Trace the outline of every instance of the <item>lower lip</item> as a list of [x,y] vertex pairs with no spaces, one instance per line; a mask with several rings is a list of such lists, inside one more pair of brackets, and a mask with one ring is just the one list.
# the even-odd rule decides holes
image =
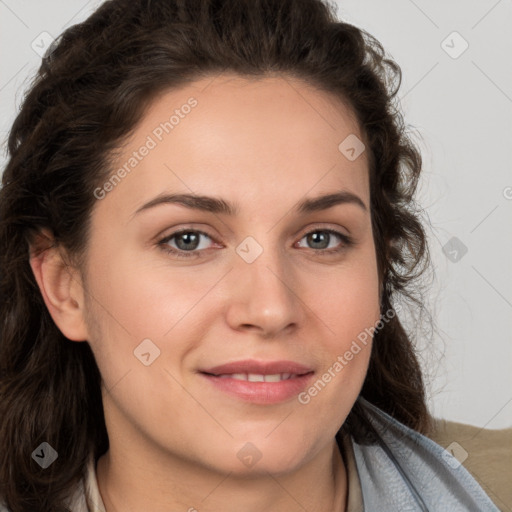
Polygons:
[[228,377],[218,377],[203,373],[200,374],[209,381],[214,386],[218,389],[230,395],[251,403],[262,404],[274,404],[288,400],[296,396],[307,387],[314,373],[310,373],[277,382],[253,382],[235,379]]

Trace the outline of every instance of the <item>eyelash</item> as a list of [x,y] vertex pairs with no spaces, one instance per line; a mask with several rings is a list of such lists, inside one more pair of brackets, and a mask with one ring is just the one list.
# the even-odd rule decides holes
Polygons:
[[[174,238],[184,233],[192,233],[204,235],[215,242],[215,240],[207,233],[200,230],[188,228],[190,229],[182,229],[174,232],[159,241],[158,244],[166,253],[171,254],[179,258],[201,257],[201,251],[194,250],[192,251],[185,251],[169,247],[167,243]],[[319,232],[327,233],[338,236],[341,239],[342,243],[341,247],[334,249],[318,249],[320,250],[311,249],[319,256],[330,256],[340,253],[354,245],[354,241],[352,237],[332,229],[324,229],[316,228],[304,234],[301,239],[311,234]]]

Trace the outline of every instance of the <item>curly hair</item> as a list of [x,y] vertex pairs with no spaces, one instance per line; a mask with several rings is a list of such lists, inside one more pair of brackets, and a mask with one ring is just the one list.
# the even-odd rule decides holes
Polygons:
[[[0,494],[13,512],[64,511],[69,492],[82,476],[90,450],[99,458],[109,447],[100,390],[101,376],[88,343],[71,343],[58,329],[47,310],[29,263],[29,250],[44,227],[53,234],[55,244],[66,249],[78,265],[82,265],[90,230],[90,217],[96,201],[94,190],[107,179],[113,155],[128,137],[154,98],[162,92],[227,70],[249,78],[276,75],[296,77],[339,98],[351,107],[361,129],[369,158],[371,219],[382,288],[381,311],[390,311],[395,293],[421,305],[411,289],[430,262],[425,233],[414,198],[422,166],[421,154],[407,134],[396,97],[401,81],[401,71],[375,38],[363,30],[338,19],[333,6],[321,0],[107,0],[85,21],[68,28],[49,48],[14,121],[8,139],[8,161],[3,174],[0,195],[0,439],[4,451],[0,460]],[[419,432],[426,432],[430,419],[426,402],[424,381],[413,341],[396,314],[375,336],[370,361],[361,396]],[[58,460],[42,473],[29,455],[45,440],[59,453]],[[343,426],[356,438],[364,434],[357,401]]]

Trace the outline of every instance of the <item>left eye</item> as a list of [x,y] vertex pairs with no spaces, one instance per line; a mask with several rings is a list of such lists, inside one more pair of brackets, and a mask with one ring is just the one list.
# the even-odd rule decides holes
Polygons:
[[[338,232],[334,230],[327,229],[323,230],[317,229],[306,234],[305,234],[303,238],[307,238],[308,242],[314,244],[313,248],[318,249],[324,250],[329,253],[336,252],[342,249],[344,245],[350,245],[351,240],[348,236]],[[332,240],[333,236],[343,241],[342,247],[337,249],[332,250],[334,247],[329,247],[329,242]],[[324,245],[327,240],[327,246]]]

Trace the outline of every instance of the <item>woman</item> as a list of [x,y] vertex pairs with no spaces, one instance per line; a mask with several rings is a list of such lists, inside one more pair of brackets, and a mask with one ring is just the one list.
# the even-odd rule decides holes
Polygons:
[[336,19],[332,10],[319,0],[143,1],[114,0],[104,3],[88,20],[67,30],[48,53],[9,135],[9,157],[0,198],[1,280],[1,341],[0,434],[5,451],[0,464],[0,492],[7,510],[20,511],[295,511],[498,510],[468,472],[425,436],[430,424],[420,368],[411,342],[399,319],[398,294],[420,303],[409,288],[429,265],[426,237],[412,200],[421,171],[421,156],[405,134],[402,119],[393,102],[400,82],[400,70],[371,35]]

